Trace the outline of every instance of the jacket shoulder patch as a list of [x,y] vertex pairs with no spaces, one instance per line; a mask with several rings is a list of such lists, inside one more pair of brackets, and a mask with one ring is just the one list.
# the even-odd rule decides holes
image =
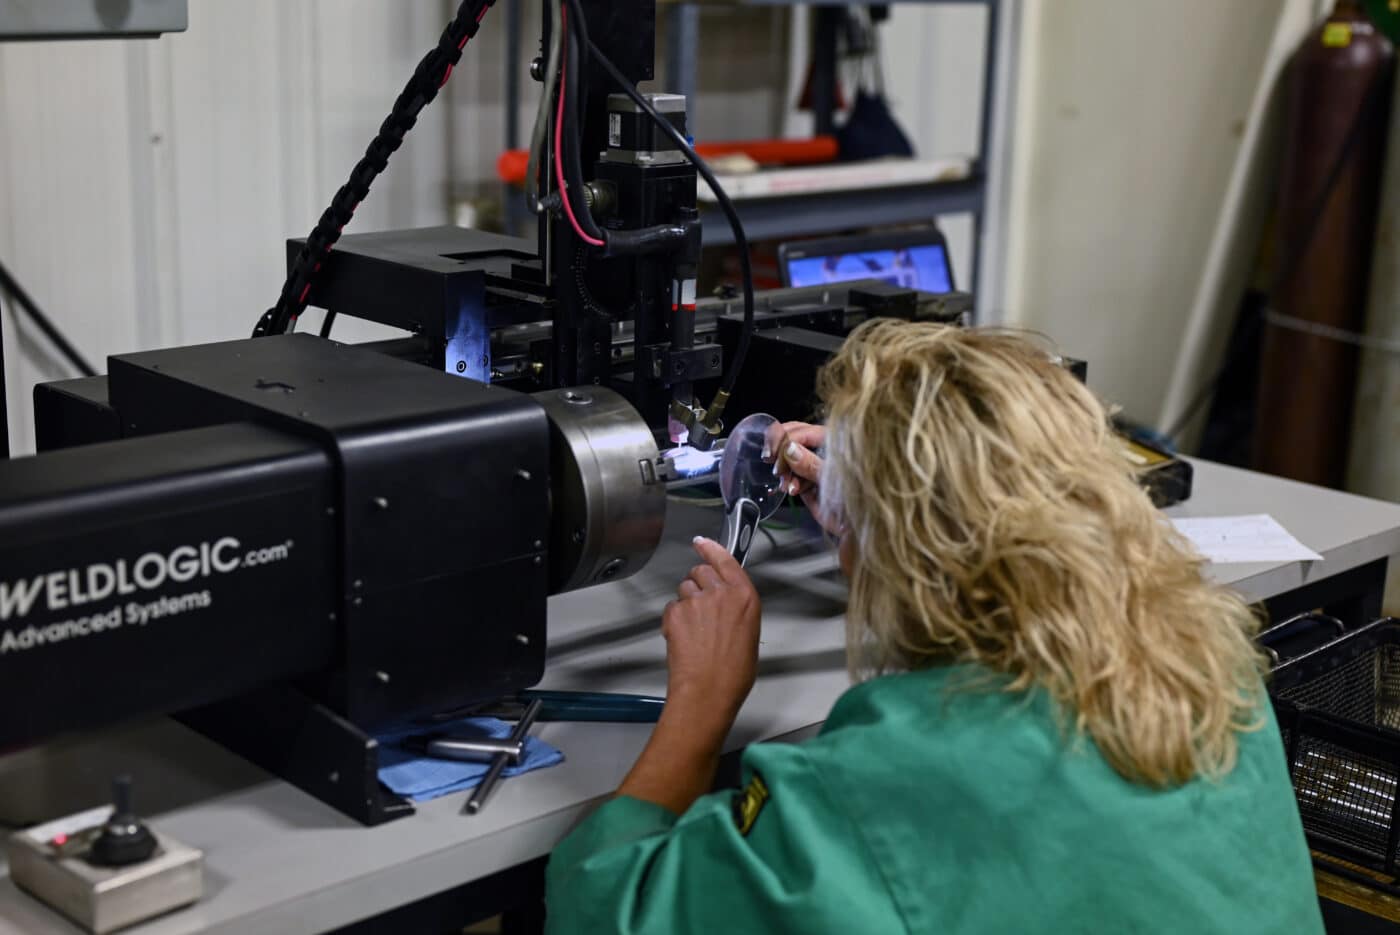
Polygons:
[[735,823],[741,836],[747,836],[753,827],[770,796],[769,788],[759,773],[755,771],[744,789],[735,793],[733,811]]

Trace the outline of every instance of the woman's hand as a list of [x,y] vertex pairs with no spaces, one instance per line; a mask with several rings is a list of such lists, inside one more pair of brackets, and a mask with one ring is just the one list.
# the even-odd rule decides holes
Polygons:
[[756,678],[761,601],[746,573],[720,544],[699,537],[693,543],[702,560],[678,586],[678,599],[667,606],[663,616],[662,631],[667,643],[668,687],[666,705],[647,745],[618,790],[618,794],[652,802],[680,815],[712,786],[723,742]]
[[820,506],[820,484],[823,460],[814,450],[825,445],[826,427],[800,422],[789,422],[774,426],[769,430],[768,448],[775,472],[783,481],[783,490],[793,497],[800,497],[817,521],[831,534],[837,534],[839,530],[830,528],[831,517],[825,516]]
[[697,537],[693,546],[702,560],[677,587],[678,599],[666,607],[661,631],[667,642],[668,686],[667,707],[685,707],[694,726],[706,725],[721,743],[755,681],[760,621],[760,599],[751,581],[737,561],[717,542]]

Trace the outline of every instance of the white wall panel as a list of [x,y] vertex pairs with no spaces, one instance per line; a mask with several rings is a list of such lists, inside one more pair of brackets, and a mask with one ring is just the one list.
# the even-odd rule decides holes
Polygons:
[[[133,252],[130,223],[133,170],[128,136],[129,104],[124,75],[126,52],[121,43],[78,42],[74,43],[0,44],[0,186],[5,189],[0,227],[0,258],[87,358],[100,365],[106,354],[137,347]],[[30,388],[35,381],[73,375],[64,364],[53,362],[35,329],[9,315],[4,323],[13,450],[32,450]]]
[[1089,360],[1090,383],[1134,417],[1150,422],[1156,418],[1199,279],[1281,0],[1179,0],[1167,4],[1123,3],[1118,0],[1028,0],[1020,67],[1015,174],[1008,265],[1008,318],[1052,335],[1069,353]]
[[[454,194],[468,195],[495,186],[497,158],[503,149],[505,140],[505,74],[507,58],[506,7],[499,2],[488,14],[476,39],[470,42],[463,60],[444,92],[444,110],[449,112],[451,133],[444,138],[444,154],[450,161],[451,177],[460,184],[462,190]],[[533,123],[540,85],[528,76],[529,63],[539,50],[543,3],[523,2],[521,6],[521,41],[516,55],[521,68],[520,81],[521,106],[517,115],[522,148],[526,145]]]
[[[179,279],[179,329],[171,340],[184,343],[245,337],[258,316],[275,299],[285,271],[284,239],[306,234],[364,150],[419,58],[433,44],[445,21],[437,0],[392,3],[370,0],[288,4],[272,0],[205,0],[193,10],[190,32],[169,40],[171,127],[167,140],[173,146]],[[428,108],[345,232],[444,223],[446,216],[445,112]],[[357,340],[365,331],[346,321],[339,336]],[[208,67],[215,62],[238,63],[234,69]]]
[[[0,44],[0,257],[82,350],[100,366],[107,354],[148,347],[244,337],[277,294],[285,269],[284,240],[307,233],[377,129],[407,77],[447,22],[441,0],[203,0],[191,6],[189,31],[154,41]],[[435,106],[426,111],[346,232],[445,223],[448,216],[447,108]],[[33,382],[71,375],[26,328],[5,318],[11,430],[15,451],[33,450],[29,395]],[[383,335],[386,330],[346,321],[336,331],[348,341]]]
[[[174,256],[162,256],[159,263],[173,263],[177,273],[175,329],[164,338],[166,343],[199,343],[247,336],[259,313],[270,304],[280,283],[283,235],[306,225],[308,198],[295,199],[284,184],[284,174],[295,169],[283,156],[313,146],[315,127],[308,109],[295,106],[311,98],[284,74],[289,61],[278,41],[280,24],[300,19],[275,0],[230,3],[205,1],[193,7],[189,32],[169,38],[159,53],[169,66],[156,72],[157,97],[168,108],[169,130],[152,138],[152,147],[169,149],[174,197],[173,236]],[[293,119],[278,119],[284,99]],[[303,52],[314,57],[315,41],[308,41]]]

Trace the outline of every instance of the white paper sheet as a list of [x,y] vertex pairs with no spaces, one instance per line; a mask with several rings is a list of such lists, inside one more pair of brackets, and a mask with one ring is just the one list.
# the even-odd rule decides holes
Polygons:
[[1315,561],[1324,559],[1321,555],[1301,543],[1272,517],[1266,514],[1233,516],[1174,518],[1172,522],[1180,533],[1186,536],[1203,556],[1215,563]]

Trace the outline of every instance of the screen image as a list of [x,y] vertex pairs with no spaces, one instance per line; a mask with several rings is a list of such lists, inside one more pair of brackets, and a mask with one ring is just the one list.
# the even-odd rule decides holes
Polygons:
[[790,259],[787,264],[792,287],[812,286],[866,279],[879,279],[900,287],[913,288],[932,293],[942,293],[952,291],[948,263],[943,246],[929,245]]

